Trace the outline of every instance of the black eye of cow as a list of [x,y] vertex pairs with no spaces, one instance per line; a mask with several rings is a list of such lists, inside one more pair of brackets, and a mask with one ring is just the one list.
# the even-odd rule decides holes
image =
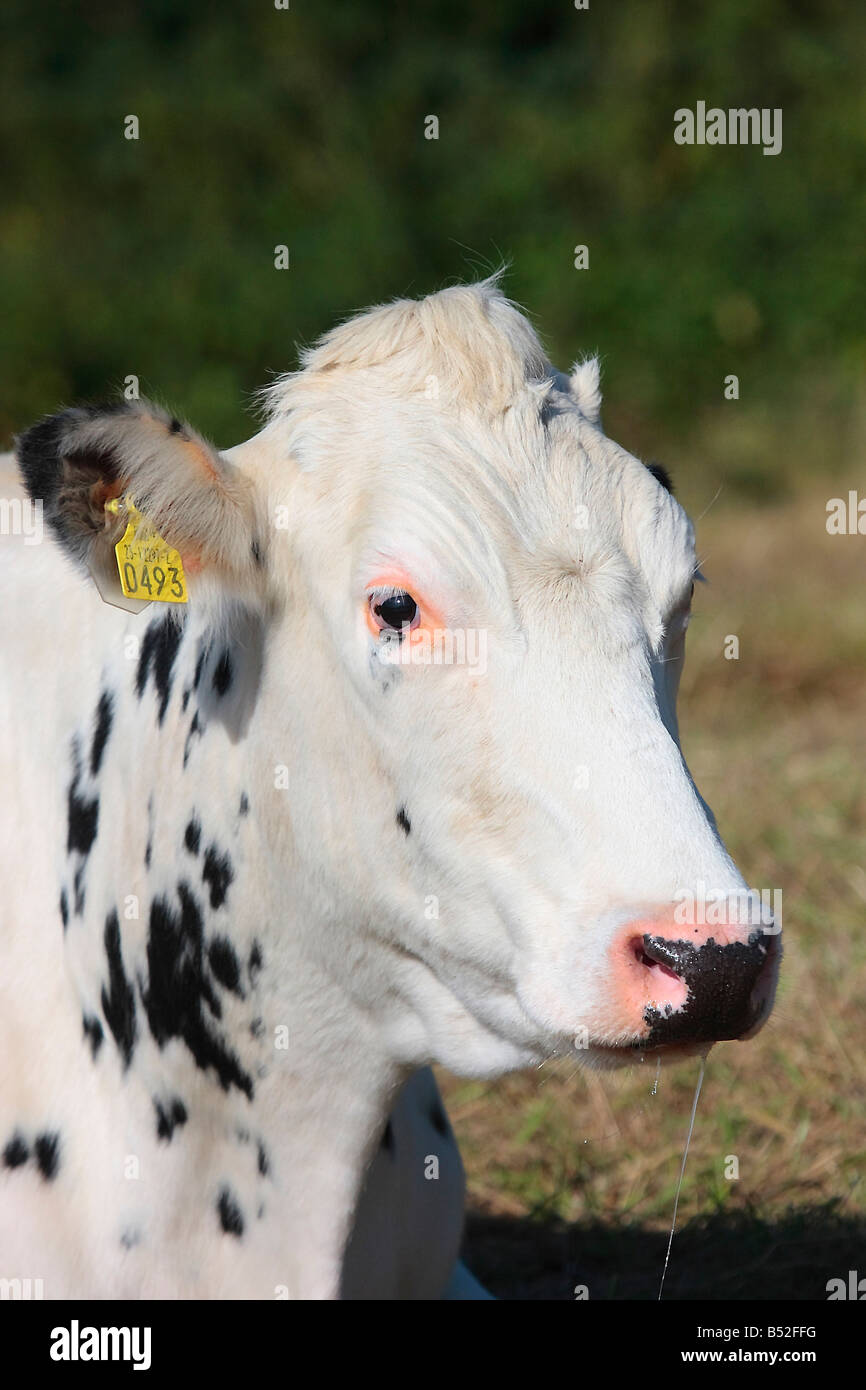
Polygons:
[[371,595],[371,608],[377,624],[381,629],[401,630],[405,626],[413,624],[418,613],[418,605],[409,593],[404,591],[396,591],[386,596]]

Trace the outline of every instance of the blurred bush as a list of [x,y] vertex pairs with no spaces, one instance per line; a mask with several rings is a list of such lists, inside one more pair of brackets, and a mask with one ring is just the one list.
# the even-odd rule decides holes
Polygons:
[[[844,0],[732,0],[624,0],[578,12],[567,0],[478,4],[292,0],[287,12],[270,3],[104,0],[46,8],[7,0],[0,15],[0,132],[4,173],[0,218],[0,432],[4,438],[60,403],[103,396],[130,374],[224,444],[250,433],[250,392],[295,363],[295,348],[356,308],[401,294],[417,295],[510,261],[507,291],[529,309],[557,361],[599,348],[605,361],[609,428],[633,448],[656,452],[662,434],[687,466],[697,423],[750,495],[796,468],[800,439],[812,439],[811,455],[839,463],[834,437],[859,427],[863,412],[866,173],[861,14]],[[776,158],[755,147],[677,146],[673,139],[673,111],[702,99],[709,105],[783,108],[784,145]],[[740,377],[740,403],[723,403],[722,380],[732,371]],[[572,266],[577,244],[589,246],[589,271]],[[290,269],[274,269],[274,247],[289,246]],[[124,139],[124,117],[140,120],[140,140]],[[439,140],[424,139],[424,118],[439,117]]]

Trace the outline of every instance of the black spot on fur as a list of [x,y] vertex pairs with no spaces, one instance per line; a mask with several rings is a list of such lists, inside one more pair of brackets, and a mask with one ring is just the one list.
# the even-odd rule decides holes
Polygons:
[[191,722],[189,730],[185,741],[183,757],[183,767],[186,768],[190,755],[192,747],[192,742],[195,736],[201,737],[203,733],[203,727],[200,721],[198,711],[196,711]]
[[258,976],[263,966],[263,958],[260,946],[255,940],[250,952],[248,964],[248,970],[251,984],[255,985]]
[[41,1175],[47,1181],[52,1181],[56,1175],[59,1168],[60,1136],[58,1132],[47,1132],[37,1136],[34,1142],[34,1156]]
[[69,920],[69,909],[67,893],[65,887],[60,892],[59,907],[60,913],[64,930],[67,928]]
[[250,1034],[255,1038],[261,1038],[264,1034],[264,1024],[261,1017],[255,1017],[250,1024]]
[[217,1205],[220,1222],[223,1231],[236,1237],[241,1237],[244,1229],[244,1223],[241,1211],[229,1188],[224,1186],[220,1192]]
[[90,851],[98,833],[99,807],[98,797],[92,798],[82,794],[80,787],[81,770],[78,747],[73,746],[73,778],[68,791],[68,808],[67,853],[77,852],[86,858]]
[[192,817],[186,826],[184,842],[186,848],[192,855],[198,855],[200,849],[201,825],[197,818]]
[[224,696],[231,686],[233,677],[233,670],[229,649],[225,648],[221,654],[213,672],[212,683],[213,688],[219,696]]
[[222,906],[225,901],[228,889],[233,880],[234,875],[228,855],[220,854],[215,844],[211,845],[206,852],[202,874],[202,879],[210,888],[210,904],[212,908],[216,909]]
[[381,1141],[381,1148],[393,1156],[395,1149],[395,1139],[392,1122],[389,1118],[384,1130]]
[[231,991],[240,994],[240,965],[236,952],[227,938],[218,936],[213,938],[208,949],[208,961],[212,972],[218,982]]
[[270,1170],[270,1162],[263,1143],[259,1140],[257,1146],[257,1162],[258,1172],[263,1176],[267,1176]]
[[104,1032],[101,1022],[96,1017],[83,1014],[83,1035],[89,1042],[93,1059],[97,1056],[104,1039]]
[[164,898],[156,898],[151,906],[147,950],[149,974],[148,985],[143,997],[150,1029],[160,1049],[172,1038],[181,1039],[189,1049],[198,1067],[203,1070],[214,1069],[224,1090],[234,1085],[252,1099],[253,1081],[242,1069],[238,1059],[222,1038],[212,1032],[204,1012],[204,1006],[217,1020],[221,1015],[221,1009],[205,971],[202,914],[188,883],[178,884],[179,912]]
[[400,668],[394,664],[385,664],[380,660],[378,647],[372,645],[368,657],[369,670],[372,679],[379,684],[382,694],[388,696],[401,679]]
[[262,568],[264,560],[262,548],[258,540],[254,539],[251,544],[251,555],[256,568]]
[[184,433],[183,425],[176,417],[172,417],[169,428],[171,434],[175,435]]
[[193,689],[197,690],[199,686],[208,650],[208,647],[202,647],[198,655],[194,672]]
[[176,1097],[164,1105],[154,1096],[153,1101],[157,1117],[157,1138],[170,1142],[173,1136],[175,1128],[186,1124],[188,1117],[185,1105]]
[[247,795],[245,792],[241,795],[239,807],[239,815],[244,816],[248,814],[250,802]]
[[5,1146],[2,1155],[4,1166],[10,1169],[15,1169],[26,1163],[30,1155],[27,1143],[19,1132],[15,1132]]
[[120,1239],[120,1243],[123,1249],[129,1250],[134,1248],[141,1243],[141,1234],[138,1229],[130,1228],[122,1232]]
[[112,697],[107,691],[103,691],[99,700],[95,717],[93,737],[91,748],[90,767],[91,775],[95,777],[99,772],[104,752],[111,730],[113,719],[113,702]]
[[407,837],[411,834],[411,823],[405,809],[402,805],[398,810],[396,817],[396,824],[403,830]]
[[144,859],[145,867],[149,869],[151,865],[152,857],[152,840],[149,838],[146,845]]
[[186,712],[191,694],[191,689],[188,687],[183,690],[181,709],[184,713]]
[[136,678],[136,692],[139,698],[144,694],[151,672],[159,700],[158,723],[162,725],[171,694],[173,667],[183,635],[182,619],[178,620],[174,614],[168,614],[150,623],[143,638]]
[[673,496],[675,490],[671,478],[666,468],[657,462],[654,462],[647,465],[648,470],[659,483]]
[[74,896],[74,913],[79,916],[83,915],[85,903],[84,876],[86,866],[82,863],[77,869],[75,873],[73,882]]
[[101,1002],[104,1015],[126,1066],[128,1066],[133,1053],[136,1037],[135,999],[133,990],[125,974],[121,950],[119,922],[117,914],[114,910],[107,916],[104,933],[104,941],[109,973],[108,988],[102,987]]
[[434,1128],[439,1135],[443,1137],[448,1137],[450,1132],[448,1121],[444,1110],[440,1103],[436,1103],[431,1110],[429,1118]]

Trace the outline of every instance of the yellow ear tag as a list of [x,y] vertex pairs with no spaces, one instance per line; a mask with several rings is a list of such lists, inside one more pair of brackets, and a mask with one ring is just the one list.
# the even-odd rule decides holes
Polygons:
[[120,584],[124,596],[138,600],[171,603],[187,603],[188,597],[182,561],[179,552],[168,545],[156,532],[151,522],[135,506],[128,494],[120,504],[116,497],[106,503],[105,510],[118,515],[121,504],[128,518],[125,534],[115,546]]

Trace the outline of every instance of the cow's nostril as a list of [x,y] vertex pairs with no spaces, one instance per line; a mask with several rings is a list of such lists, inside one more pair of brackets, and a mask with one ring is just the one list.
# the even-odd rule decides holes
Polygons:
[[645,944],[650,938],[645,937],[641,938],[636,937],[632,943],[632,947],[635,958],[640,965],[646,968],[654,970],[673,979],[678,979],[682,977],[666,961],[649,952]]
[[684,940],[673,940],[655,935],[645,934],[641,939],[643,950],[650,960],[660,966],[665,967],[679,977],[686,977],[695,953],[695,949],[692,944]]

